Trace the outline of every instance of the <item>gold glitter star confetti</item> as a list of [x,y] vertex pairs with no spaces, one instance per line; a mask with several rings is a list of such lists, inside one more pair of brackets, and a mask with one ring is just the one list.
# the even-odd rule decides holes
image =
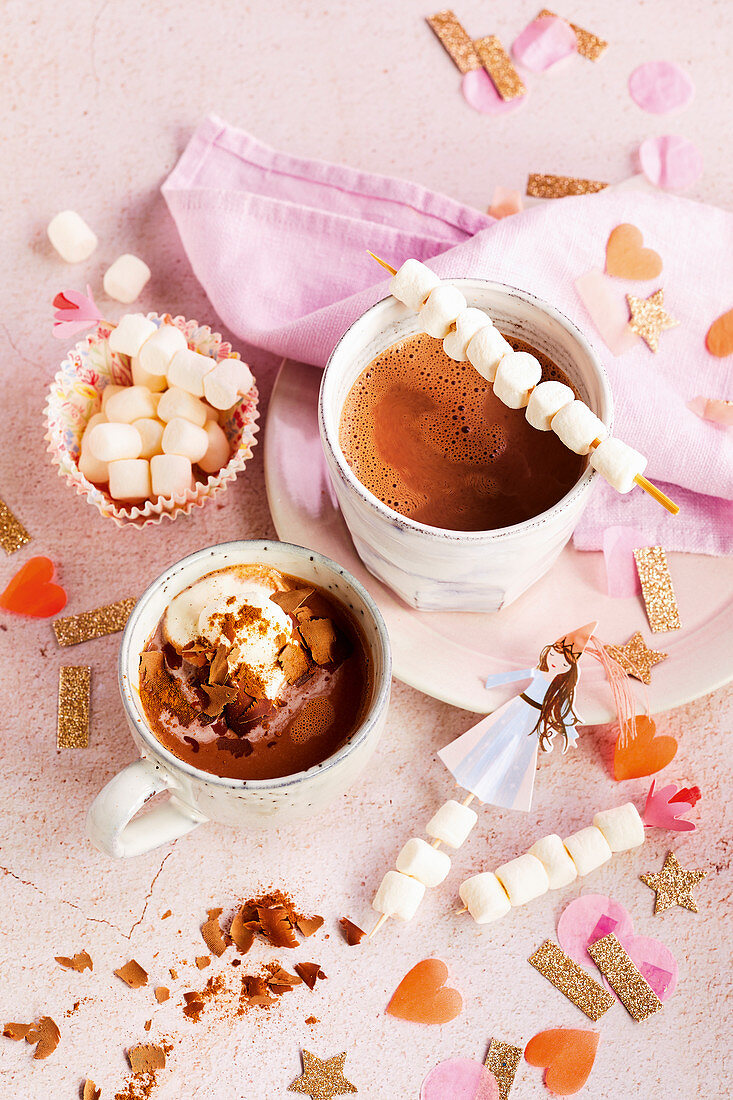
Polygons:
[[641,632],[637,631],[632,636],[623,646],[608,645],[604,647],[606,651],[624,670],[629,675],[648,685],[651,680],[651,668],[668,657],[667,653],[650,649],[645,643]]
[[31,540],[31,536],[6,504],[0,499],[0,545],[9,556]]
[[528,960],[532,966],[592,1020],[597,1021],[614,1003],[613,997],[584,970],[551,941],[546,940]]
[[611,986],[631,1016],[637,1021],[641,1021],[659,1010],[664,1006],[637,968],[617,938],[611,933],[587,946],[588,953]]
[[[578,53],[587,59],[596,62],[608,46],[608,42],[571,22],[566,20],[575,33]],[[542,9],[536,18],[552,17],[556,14],[546,9]]]
[[546,199],[555,199],[565,197],[596,193],[608,187],[609,183],[576,177],[567,177],[549,174],[531,173],[528,178],[526,194],[531,197]]
[[447,9],[437,13],[426,20],[433,31],[462,74],[481,68],[481,63],[472,41],[452,10]]
[[674,852],[670,851],[666,855],[662,871],[657,873],[640,874],[640,879],[651,889],[655,891],[656,895],[654,911],[655,915],[677,904],[693,912],[698,912],[698,908],[692,893],[693,889],[708,873],[699,869],[689,871],[682,868]]
[[631,315],[629,328],[643,339],[654,354],[658,351],[659,339],[662,331],[678,326],[680,322],[672,317],[663,307],[664,290],[660,289],[645,300],[630,294],[626,295]]
[[647,616],[651,630],[656,633],[680,629],[681,624],[677,602],[663,547],[659,545],[635,549],[633,553],[641,585]]
[[357,1088],[344,1077],[343,1070],[347,1053],[343,1052],[328,1060],[322,1060],[303,1048],[302,1054],[303,1074],[290,1085],[288,1091],[307,1094],[314,1100],[331,1100],[332,1097],[349,1093],[357,1093]]
[[131,597],[93,610],[58,619],[53,622],[53,627],[59,646],[69,646],[123,630],[137,600]]
[[86,666],[64,666],[59,669],[57,748],[88,748],[89,734],[90,690],[91,669]]
[[491,35],[473,42],[482,64],[503,100],[508,101],[526,94],[526,88],[523,82],[501,42],[497,36]]
[[495,1077],[499,1090],[499,1100],[508,1100],[518,1065],[523,1053],[523,1048],[510,1045],[492,1037],[484,1065]]

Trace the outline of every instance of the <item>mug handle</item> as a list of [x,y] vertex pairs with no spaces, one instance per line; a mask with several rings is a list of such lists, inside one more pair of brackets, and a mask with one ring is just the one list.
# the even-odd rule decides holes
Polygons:
[[173,795],[164,803],[140,817],[135,816],[149,798],[158,793],[173,789],[168,775],[149,759],[141,759],[130,764],[107,783],[94,800],[87,814],[87,833],[94,846],[105,854],[114,858],[127,858],[146,853],[183,836],[208,819],[202,814],[185,806]]

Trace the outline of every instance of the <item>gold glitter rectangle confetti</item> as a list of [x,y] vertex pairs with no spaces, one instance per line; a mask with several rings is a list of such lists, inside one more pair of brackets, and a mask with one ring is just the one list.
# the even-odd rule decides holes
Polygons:
[[472,41],[451,9],[447,9],[437,13],[426,20],[461,73],[465,73],[481,68],[481,63]]
[[634,550],[633,552],[640,581],[648,619],[652,632],[656,633],[680,629],[681,623],[676,598],[663,546],[651,546]]
[[596,193],[608,187],[608,183],[576,177],[566,177],[558,175],[531,173],[528,178],[526,194],[532,197],[546,199],[552,199]]
[[589,946],[587,950],[596,965],[612,987],[631,1016],[637,1021],[641,1021],[662,1008],[662,1003],[638,970],[614,934],[610,933]]
[[593,1021],[597,1021],[614,1003],[613,997],[584,970],[571,959],[552,941],[546,940],[527,961]]
[[59,646],[71,646],[96,638],[121,631],[124,627],[136,603],[136,598],[128,598],[118,602],[72,616],[56,619],[52,624]]
[[62,666],[59,670],[57,748],[87,748],[89,740],[90,692],[91,669],[87,666]]
[[484,1064],[495,1077],[499,1090],[500,1100],[507,1100],[512,1087],[517,1068],[523,1053],[523,1048],[510,1045],[492,1037],[487,1055]]
[[[569,21],[565,20],[575,33],[578,53],[591,61],[597,61],[608,46],[608,42],[588,31]],[[536,18],[549,17],[562,17],[547,9],[542,9]]]
[[482,64],[495,86],[502,99],[507,101],[525,94],[527,89],[498,37],[493,34],[473,42]]
[[9,556],[31,540],[31,536],[5,503],[0,499],[0,545]]

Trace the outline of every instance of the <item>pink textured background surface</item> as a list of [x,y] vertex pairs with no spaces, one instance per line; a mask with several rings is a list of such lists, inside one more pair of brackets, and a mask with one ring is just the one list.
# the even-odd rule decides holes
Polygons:
[[[165,852],[116,865],[91,850],[82,833],[86,806],[103,783],[134,756],[121,713],[114,674],[117,636],[60,652],[47,624],[1,617],[5,758],[0,785],[4,811],[0,885],[0,1022],[53,1015],[62,1028],[62,1044],[47,1062],[32,1062],[27,1045],[0,1041],[1,1096],[73,1098],[87,1072],[110,1099],[125,1077],[124,1047],[170,1035],[175,1045],[155,1096],[161,1100],[276,1100],[300,1071],[301,1045],[325,1057],[348,1050],[347,1075],[370,1100],[417,1098],[421,1078],[441,1057],[483,1057],[490,1034],[519,1045],[547,1026],[589,1026],[586,1018],[528,966],[526,958],[553,930],[564,904],[583,891],[610,893],[630,908],[638,934],[656,935],[674,948],[680,965],[679,989],[660,1014],[637,1026],[618,1005],[600,1023],[601,1043],[586,1097],[715,1097],[725,1094],[725,986],[730,847],[725,784],[731,695],[721,692],[658,719],[658,728],[680,737],[680,752],[661,778],[697,782],[704,790],[699,832],[673,843],[684,864],[719,871],[699,887],[700,914],[674,909],[657,918],[638,872],[660,868],[668,837],[655,832],[642,850],[615,858],[584,885],[553,893],[484,931],[452,914],[456,887],[467,874],[497,866],[547,831],[569,832],[589,822],[595,810],[644,793],[645,781],[616,785],[608,776],[609,730],[588,730],[570,760],[542,762],[533,812],[526,818],[485,809],[470,842],[458,853],[446,887],[430,893],[413,925],[390,927],[370,948],[347,949],[335,929],[341,914],[366,923],[373,889],[403,843],[450,793],[449,779],[432,754],[469,724],[468,716],[396,684],[389,731],[367,777],[329,814],[302,828],[252,838],[208,825]],[[31,554],[47,552],[59,562],[72,613],[137,592],[166,565],[202,545],[236,537],[274,535],[264,495],[261,455],[219,505],[160,529],[119,533],[66,489],[43,454],[41,408],[62,347],[50,336],[50,298],[63,285],[99,287],[103,269],[123,250],[143,255],[155,272],[140,304],[215,322],[185,260],[158,191],[195,123],[211,110],[292,151],[404,176],[485,208],[496,184],[523,189],[528,170],[621,180],[633,170],[631,153],[645,136],[673,131],[695,139],[706,158],[706,172],[691,197],[730,204],[725,3],[685,14],[662,2],[614,5],[591,0],[560,10],[613,43],[600,64],[573,59],[557,73],[531,79],[531,96],[522,111],[491,120],[472,111],[459,96],[459,77],[422,21],[432,8],[422,0],[320,6],[301,0],[251,4],[213,0],[206,6],[96,2],[22,4],[12,0],[4,10],[3,238],[6,264],[0,335],[6,391],[0,494],[23,518],[35,541],[0,565],[2,586]],[[182,1017],[180,994],[229,964],[199,973],[192,959],[206,950],[197,932],[208,905],[225,906],[271,884],[290,889],[304,908],[325,914],[327,926],[304,950],[278,956],[285,965],[316,958],[330,977],[311,994],[301,986],[268,1013],[254,1011],[232,1023],[208,1009],[198,1027]],[[465,999],[465,1013],[444,1029],[424,1029],[383,1016],[384,1005],[408,966],[431,953],[447,959]],[[645,116],[628,99],[625,80],[638,63],[659,56],[684,63],[698,87],[694,104],[676,118]],[[55,752],[56,684],[61,663],[89,663],[93,669],[91,746],[86,752]],[[69,270],[50,252],[44,225],[63,207],[79,209],[100,236],[100,247],[89,263]],[[509,44],[540,4],[462,0],[457,12],[473,35],[496,32]],[[111,971],[132,956],[151,972],[150,987],[128,991]],[[546,1095],[539,1071],[522,1065],[511,1100]],[[61,971],[52,959],[86,947],[94,958],[94,974]],[[266,400],[277,364],[255,352],[249,357]],[[175,996],[158,1008],[151,992],[157,983],[170,984]],[[250,955],[256,965],[273,955],[258,945]]]

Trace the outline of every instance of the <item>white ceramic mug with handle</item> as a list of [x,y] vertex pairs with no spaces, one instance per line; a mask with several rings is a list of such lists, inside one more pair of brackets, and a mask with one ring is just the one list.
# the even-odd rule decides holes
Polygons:
[[[87,814],[87,832],[94,846],[115,859],[141,854],[182,836],[208,820],[250,829],[281,825],[319,812],[349,787],[365,768],[385,727],[391,684],[391,654],[387,631],[380,612],[362,585],[333,561],[314,551],[287,543],[259,540],[233,542],[202,549],[184,558],[155,580],[141,596],[126,625],[119,650],[119,685],[127,720],[142,758],[118,773],[96,797]],[[232,565],[264,564],[325,589],[344,604],[360,628],[370,666],[371,696],[362,720],[347,742],[330,757],[307,770],[283,777],[264,780],[246,780],[215,776],[179,759],[159,742],[146,719],[139,693],[139,657],[174,596],[207,574]],[[146,813],[136,816],[150,798],[167,791],[169,798]]]
[[[408,519],[384,504],[360,483],[349,466],[339,442],[341,412],[351,387],[368,364],[392,344],[422,331],[418,315],[390,296],[371,307],[346,331],[332,353],[322,379],[319,406],[321,440],[337,498],[359,556],[370,571],[416,610],[496,612],[516,599],[551,567],[570,537],[589,498],[597,473],[588,465],[570,491],[544,513],[512,526],[483,532],[443,530]],[[609,380],[596,354],[576,326],[560,312],[529,293],[502,284],[476,279],[451,279],[465,295],[468,305],[485,310],[502,333],[525,341],[560,366],[585,402],[611,430],[613,406]]]

